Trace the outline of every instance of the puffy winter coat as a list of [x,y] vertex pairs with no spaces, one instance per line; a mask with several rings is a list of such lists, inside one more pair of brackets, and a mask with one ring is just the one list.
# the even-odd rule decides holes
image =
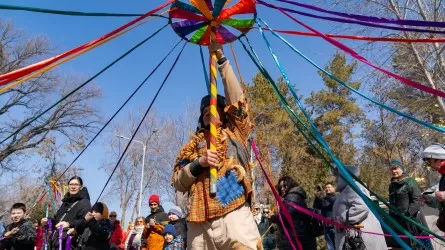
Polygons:
[[146,223],[148,224],[150,220],[150,219],[154,219],[156,223],[154,227],[146,228],[145,228],[143,237],[147,239],[147,241],[146,246],[147,250],[162,250],[164,245],[163,229],[168,222],[169,221],[168,216],[164,211],[163,207],[159,205],[159,208],[157,212],[152,213],[148,216],[146,218]]
[[43,246],[43,229],[40,225],[36,230],[36,235],[34,243],[36,250],[42,250]]
[[169,243],[165,243],[164,250],[185,250],[184,242],[181,236],[177,236],[173,241]]
[[[342,178],[338,178],[337,191],[340,192],[333,207],[333,215],[336,221],[349,226],[357,224],[361,224],[364,226],[363,231],[373,232],[383,234],[383,231],[380,223],[359,195],[349,186],[346,183]],[[387,249],[385,238],[383,236],[363,233],[362,237],[365,243],[366,249]],[[347,231],[343,229],[336,228],[335,241],[336,249],[342,249],[344,244]],[[352,166],[346,166],[351,173],[359,176],[360,171],[359,171],[358,167]],[[368,191],[362,186],[360,184],[356,183],[365,195],[369,196]]]
[[112,233],[111,237],[110,242],[112,245],[118,246],[126,239],[123,239],[123,234],[122,229],[120,225],[120,221],[115,219],[112,231]]
[[28,220],[24,219],[16,223],[12,223],[7,226],[6,227],[3,235],[10,231],[14,228],[18,227],[19,231],[17,234],[10,238],[0,241],[0,249],[17,250],[34,250],[34,243],[36,235],[36,230],[32,222]]
[[110,250],[110,239],[112,232],[112,224],[108,219],[104,219],[99,221],[93,219],[89,221],[84,220],[77,226],[76,231],[82,236],[79,240],[81,245],[82,250]]
[[[298,206],[302,207],[307,208],[306,201],[307,196],[303,188],[298,186],[289,190],[289,191],[284,197],[284,203],[289,212],[291,216],[293,221],[293,225],[297,234],[298,239],[301,243],[304,250],[316,250],[316,238],[308,234],[307,225],[309,222],[309,217],[288,204],[288,203],[292,203]],[[281,236],[279,242],[277,239],[277,245],[278,249],[283,250],[292,249],[291,245],[286,236],[277,215],[273,215],[271,218],[271,221],[279,225],[281,229]],[[285,226],[292,239],[292,232],[291,225],[288,224],[286,220],[283,220]],[[294,242],[294,246],[297,241]],[[281,216],[284,218],[284,215]]]
[[[59,244],[57,231],[55,227],[56,224],[62,221],[68,222],[71,228],[77,228],[84,220],[85,215],[91,210],[90,198],[88,191],[86,187],[83,187],[78,193],[74,195],[70,195],[70,192],[66,193],[62,201],[63,202],[61,206],[57,212],[53,224],[53,233],[51,238],[52,242],[52,249],[58,249]],[[63,246],[65,246],[65,242],[67,237],[67,230],[65,230],[63,234]],[[76,242],[77,238],[73,238],[72,243]],[[75,244],[72,244],[72,249],[73,249]]]

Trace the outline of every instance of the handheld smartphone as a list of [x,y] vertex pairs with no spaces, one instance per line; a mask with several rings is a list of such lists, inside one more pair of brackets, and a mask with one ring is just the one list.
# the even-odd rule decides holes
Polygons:
[[425,195],[429,195],[434,193],[436,191],[426,191],[428,192],[424,192],[421,194]]

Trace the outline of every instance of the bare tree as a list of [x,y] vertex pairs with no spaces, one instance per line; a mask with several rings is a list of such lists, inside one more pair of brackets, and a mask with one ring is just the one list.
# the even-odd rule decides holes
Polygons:
[[[399,43],[398,44],[369,42],[359,46],[362,52],[369,58],[373,59],[377,64],[390,69],[401,75],[421,83],[431,88],[441,90],[445,90],[445,60],[443,53],[445,49],[445,45],[437,43]],[[342,10],[356,14],[370,15],[388,18],[443,22],[445,21],[445,9],[441,0],[341,0],[326,1],[322,1]],[[383,37],[390,37],[411,39],[420,38],[435,38],[438,34],[423,32],[415,32],[397,31],[367,27],[356,25],[341,24],[336,26],[338,30],[347,30],[362,35],[371,35]],[[434,102],[440,111],[441,122],[443,122],[445,117],[445,105],[442,98],[428,94],[424,94],[423,97],[430,97],[430,101]],[[373,73],[369,82],[372,82],[375,77],[374,71],[370,71],[368,66],[364,66],[367,73]],[[439,30],[439,28],[427,28],[431,30]]]
[[[143,188],[143,199],[148,196],[153,193],[159,194],[163,200],[167,200],[178,203],[177,195],[171,185],[171,179],[173,168],[177,154],[184,143],[187,142],[197,123],[197,108],[195,112],[188,105],[184,110],[183,115],[178,117],[159,117],[155,111],[151,112],[146,118],[135,139],[142,142],[148,147],[146,149]],[[139,212],[138,210],[141,172],[142,158],[142,145],[133,142],[117,169],[110,185],[107,190],[107,197],[111,198],[111,194],[120,193],[119,199],[122,217],[121,223],[125,225],[127,213],[131,212],[130,220],[132,221]],[[110,173],[128,142],[127,140],[113,136],[110,140],[107,159],[104,164],[104,168]],[[113,130],[116,135],[127,137],[131,137],[142,116],[131,113],[115,124]],[[142,204],[147,205],[143,200]]]
[[[95,128],[99,121],[98,111],[92,102],[100,96],[100,90],[94,86],[81,89],[66,99],[40,118],[36,117],[51,104],[57,101],[80,84],[80,78],[71,75],[63,76],[56,73],[46,73],[21,84],[0,94],[0,139],[3,140],[11,135],[17,130],[29,122],[34,121],[14,135],[0,146],[0,170],[15,171],[19,169],[18,163],[20,159],[33,153],[32,149],[38,148],[47,138],[54,138],[63,143],[62,149],[71,152],[81,149],[84,145],[85,139]],[[33,63],[48,55],[51,51],[49,44],[43,37],[28,37],[14,28],[11,23],[0,21],[0,73],[2,74]]]

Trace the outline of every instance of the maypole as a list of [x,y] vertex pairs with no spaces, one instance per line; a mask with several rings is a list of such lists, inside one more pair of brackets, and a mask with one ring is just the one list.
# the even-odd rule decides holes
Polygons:
[[[210,78],[210,129],[209,144],[208,146],[210,150],[216,151],[216,141],[217,136],[216,123],[218,122],[217,117],[217,68],[216,70],[217,59],[216,52],[212,52],[209,60]],[[210,166],[210,194],[215,195],[217,190],[216,186],[217,178],[217,170],[216,166]],[[211,41],[217,41],[215,33],[216,33],[215,23],[212,20],[211,27]]]

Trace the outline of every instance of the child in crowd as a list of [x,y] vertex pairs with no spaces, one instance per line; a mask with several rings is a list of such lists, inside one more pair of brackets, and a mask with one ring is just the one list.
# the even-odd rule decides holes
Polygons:
[[7,226],[3,234],[4,239],[0,243],[0,249],[13,250],[34,250],[34,242],[36,235],[36,230],[32,222],[26,219],[25,218],[26,208],[25,204],[21,203],[16,203],[10,208],[11,219],[12,223]]
[[176,206],[174,206],[169,210],[168,215],[168,217],[170,221],[169,224],[174,225],[177,235],[181,237],[184,243],[184,248],[186,248],[187,238],[187,224],[185,218],[183,218],[183,213],[180,207]]
[[135,227],[135,226],[134,222],[130,222],[128,225],[127,230],[123,232],[123,235],[121,243],[119,246],[119,249],[126,249],[125,245],[127,241],[127,239],[131,234]]
[[36,235],[34,243],[35,243],[35,250],[42,250],[43,246],[43,229],[41,225],[40,224],[40,220],[33,220],[33,224],[36,230]]
[[181,236],[176,234],[176,230],[174,226],[170,224],[166,225],[163,231],[164,239],[165,240],[164,245],[164,250],[184,250],[184,243]]
[[76,229],[69,229],[68,234],[72,235],[73,233],[77,233],[81,235],[79,245],[82,250],[110,250],[110,239],[112,231],[112,225],[108,218],[108,209],[105,203],[101,202],[97,202],[92,208],[92,212],[88,212],[83,220]]

